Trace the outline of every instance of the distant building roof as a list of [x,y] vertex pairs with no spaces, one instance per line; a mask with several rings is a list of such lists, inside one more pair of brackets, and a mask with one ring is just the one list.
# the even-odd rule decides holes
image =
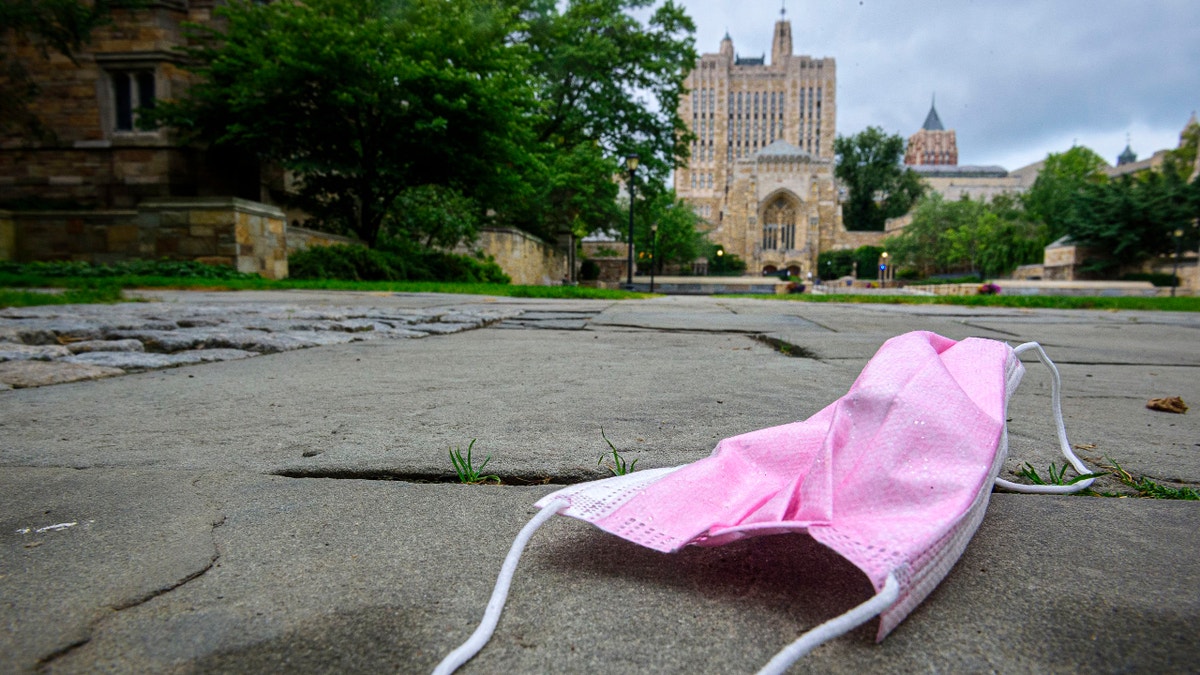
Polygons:
[[931,103],[931,108],[923,125],[922,129],[930,131],[943,131],[944,127],[936,110],[935,104]]
[[1002,178],[1009,175],[1008,171],[997,165],[978,166],[972,165],[914,165],[906,167],[924,177],[994,178]]
[[781,139],[773,142],[761,150],[758,151],[754,156],[759,159],[804,158],[812,159],[812,154]]
[[1117,162],[1117,166],[1121,166],[1133,163],[1137,161],[1137,155],[1132,151],[1131,147],[1127,142],[1127,145],[1123,152],[1118,157]]
[[745,57],[735,56],[735,65],[761,66],[765,64],[765,53],[764,55],[756,58]]

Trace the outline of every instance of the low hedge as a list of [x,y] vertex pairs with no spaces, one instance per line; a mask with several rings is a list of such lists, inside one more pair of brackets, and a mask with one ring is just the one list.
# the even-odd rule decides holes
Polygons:
[[337,245],[324,247],[312,247],[289,255],[289,277],[293,279],[368,281],[435,281],[509,284],[512,280],[498,265],[491,261],[433,250],[406,249],[397,247],[371,249],[361,245]]

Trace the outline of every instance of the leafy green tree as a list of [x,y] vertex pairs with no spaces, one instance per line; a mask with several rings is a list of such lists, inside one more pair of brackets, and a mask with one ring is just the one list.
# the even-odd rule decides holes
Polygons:
[[1003,195],[988,203],[967,199],[946,202],[940,194],[935,193],[923,198],[914,211],[912,222],[897,236],[888,239],[885,244],[896,265],[913,269],[922,277],[946,273],[973,273],[985,278],[1005,275],[1020,265],[1040,261],[1045,243],[1044,228],[1029,219],[1013,198]]
[[668,0],[654,9],[644,26],[633,14],[658,4],[652,0],[531,0],[527,45],[531,51],[532,68],[541,104],[535,123],[536,140],[556,151],[594,143],[616,162],[614,169],[631,153],[639,154],[641,180],[663,184],[680,159],[687,158],[689,138],[687,123],[677,113],[687,74],[698,59],[694,44],[695,25],[678,3]]
[[747,268],[747,263],[737,255],[730,253],[719,246],[712,245],[707,256],[709,274],[716,276],[736,276],[744,274]]
[[[644,267],[653,253],[656,272],[661,273],[665,264],[678,264],[688,266],[693,261],[707,252],[707,240],[699,228],[703,221],[687,203],[677,198],[673,190],[665,190],[651,196],[642,208],[640,217],[635,216],[635,247],[640,267]],[[653,242],[654,233],[651,229],[651,224],[657,224],[657,243]]]
[[844,219],[848,229],[859,230],[883,231],[887,219],[901,216],[907,213],[926,190],[917,173],[903,167],[904,140],[899,135],[889,135],[877,127],[870,127],[850,137],[838,136],[833,146],[837,156],[836,177],[849,190],[849,200],[845,204]]
[[432,184],[405,189],[397,198],[395,207],[385,217],[384,236],[403,237],[420,246],[452,249],[461,242],[472,241],[477,237],[479,225],[479,207],[473,200],[454,189]]
[[638,192],[663,190],[670,171],[687,156],[691,136],[677,112],[686,74],[695,62],[694,23],[674,0],[661,3],[643,24],[631,14],[655,5],[654,0],[529,0],[524,14],[529,26],[520,43],[530,50],[530,73],[540,106],[530,120],[541,177],[530,181],[542,189],[510,216],[512,223],[545,236],[568,229],[579,235],[619,225],[622,216],[615,202],[617,187],[611,177],[622,172],[625,155],[639,154]]
[[1173,254],[1176,247],[1174,231],[1183,232],[1181,245],[1189,249],[1196,247],[1197,235],[1194,220],[1200,212],[1200,178],[1188,183],[1175,171],[1148,171],[1135,176],[1125,175],[1111,181],[1088,184],[1075,196],[1067,225],[1067,232],[1072,240],[1097,252],[1094,256],[1085,261],[1084,269],[1109,276],[1123,267],[1132,267],[1152,256]]
[[851,250],[825,251],[821,252],[818,257],[818,271],[822,279],[829,280],[852,275],[857,265],[858,276],[865,278],[870,278],[874,276],[880,258],[885,249],[881,247],[868,245]]
[[87,44],[93,31],[111,20],[112,0],[95,0],[88,2],[77,0],[3,0],[0,4],[0,105],[0,133],[20,133],[33,137],[44,137],[47,133],[28,105],[39,91],[25,64],[15,57],[17,44],[21,41],[29,41],[45,59],[53,51],[69,58],[75,64],[75,54]]
[[1075,205],[1075,197],[1087,186],[1107,181],[1103,168],[1108,164],[1095,152],[1083,146],[1076,146],[1062,153],[1052,153],[1048,155],[1034,183],[1023,196],[1023,204],[1030,217],[1046,225],[1050,239],[1055,240],[1067,233],[1067,223],[1075,218],[1072,211]]
[[328,229],[349,231],[371,246],[404,190],[417,185],[438,184],[495,208],[523,199],[532,189],[524,179],[530,165],[527,119],[537,106],[527,75],[528,50],[509,39],[522,27],[516,8],[503,0],[309,0],[303,3],[231,3],[215,10],[223,19],[224,28],[197,29],[198,45],[187,50],[201,81],[192,87],[186,99],[157,106],[153,121],[179,128],[196,140],[242,149],[291,171],[298,178],[297,204]]
[[1200,124],[1190,124],[1181,134],[1179,147],[1168,152],[1164,162],[1163,172],[1175,172],[1181,177],[1189,177],[1195,171],[1197,156],[1200,151]]

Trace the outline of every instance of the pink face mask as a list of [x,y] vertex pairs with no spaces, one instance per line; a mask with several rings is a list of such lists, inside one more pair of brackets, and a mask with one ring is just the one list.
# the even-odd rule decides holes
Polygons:
[[1036,342],[1013,348],[996,341],[972,338],[958,342],[927,332],[915,332],[892,338],[880,348],[846,395],[808,419],[722,440],[710,457],[679,467],[643,471],[564,488],[536,502],[542,510],[516,537],[480,629],[441,663],[435,673],[450,673],[480,650],[496,625],[518,557],[535,529],[555,512],[575,517],[630,541],[663,552],[674,552],[687,545],[715,546],[751,536],[803,532],[841,554],[868,575],[878,595],[841,617],[816,627],[776,655],[760,673],[779,673],[818,645],[878,615],[880,641],[932,591],[959,558],[983,517],[993,485],[1026,492],[1071,492],[1089,487],[1091,479],[1069,486],[1027,486],[996,479],[1007,455],[1006,406],[1025,371],[1017,355],[1033,349],[1053,373],[1052,397],[1061,450],[1081,474],[1089,472],[1070,450],[1059,410],[1059,374]]

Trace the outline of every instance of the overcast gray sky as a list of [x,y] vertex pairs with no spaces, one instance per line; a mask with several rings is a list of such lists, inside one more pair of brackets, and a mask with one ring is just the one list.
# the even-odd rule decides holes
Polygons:
[[[938,113],[947,128],[956,130],[960,164],[997,164],[1011,170],[1070,148],[1073,142],[1090,147],[1113,164],[1129,136],[1140,159],[1178,143],[1178,136],[1193,110],[1200,109],[1200,0],[787,0],[787,15],[793,30],[794,53],[836,58],[838,69],[838,134],[853,134],[872,124],[906,138],[921,127],[936,91]],[[781,7],[779,0],[680,0],[697,24],[697,48],[700,53],[715,53],[727,29],[742,56],[770,55],[770,38]]]

